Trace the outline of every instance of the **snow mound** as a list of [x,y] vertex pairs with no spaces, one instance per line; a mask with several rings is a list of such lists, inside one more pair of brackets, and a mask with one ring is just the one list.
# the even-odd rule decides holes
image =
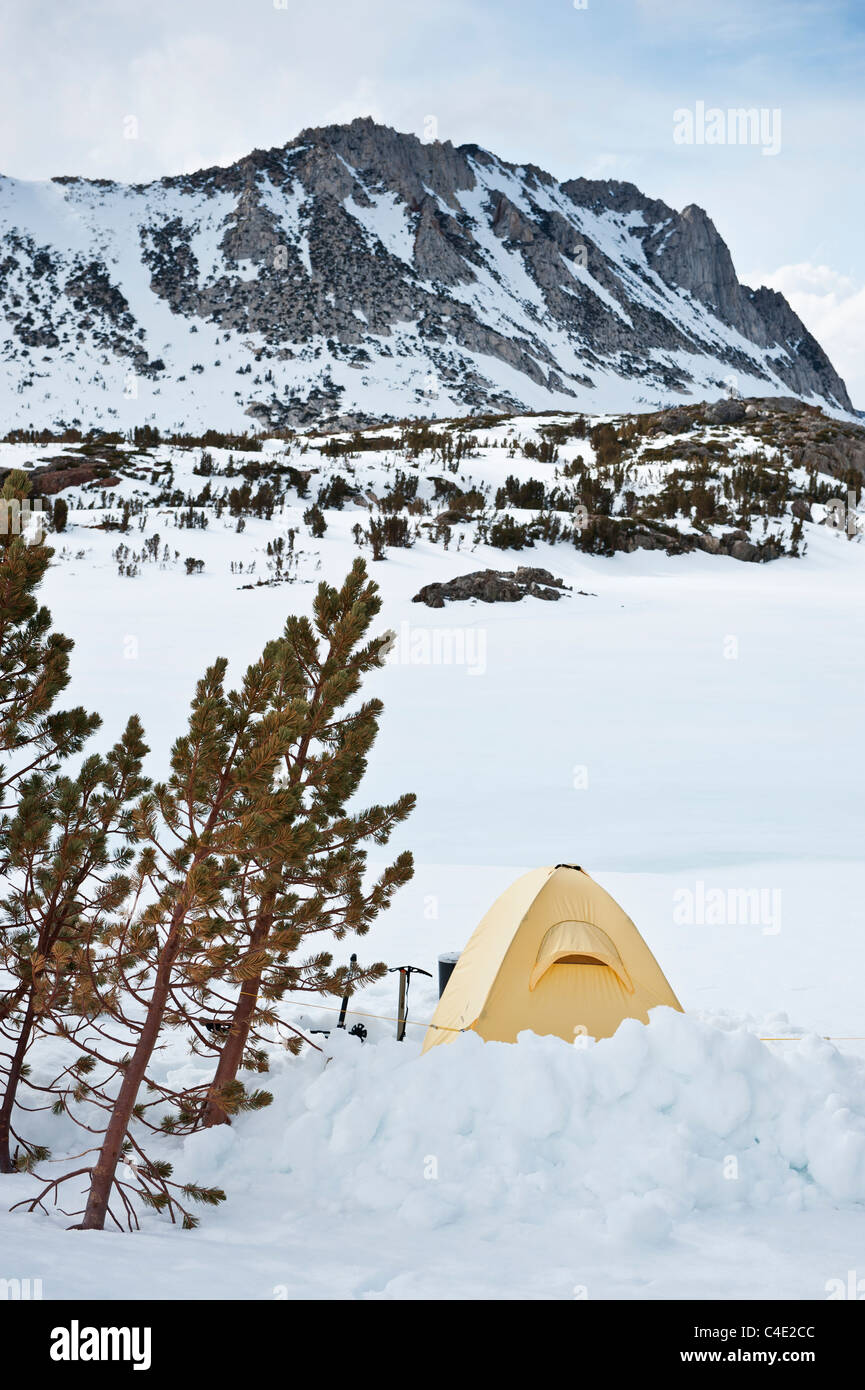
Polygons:
[[403,1225],[426,1230],[486,1218],[491,1230],[506,1221],[545,1225],[564,1217],[597,1225],[616,1241],[657,1245],[698,1210],[769,1207],[797,1210],[865,1201],[865,1065],[814,1036],[775,1048],[743,1028],[728,1029],[659,1008],[648,1026],[627,1020],[612,1039],[581,1044],[524,1032],[517,1045],[486,1043],[469,1033],[421,1058],[415,1046],[389,1040],[363,1045],[342,1033],[331,1034],[328,1060],[315,1053],[277,1063],[269,1082],[275,1101],[267,1110],[244,1116],[232,1127],[189,1137],[184,1162],[199,1181],[223,1184],[231,1205],[253,1191],[270,1193],[276,1216],[300,1211],[388,1213]]

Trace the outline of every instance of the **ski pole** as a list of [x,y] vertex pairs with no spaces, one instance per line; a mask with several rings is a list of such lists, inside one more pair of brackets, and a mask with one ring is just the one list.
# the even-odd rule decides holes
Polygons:
[[350,986],[357,962],[357,954],[352,954],[350,958],[350,965],[346,983],[346,990],[342,999],[337,1028],[344,1029],[345,1025],[345,1020],[350,994]]

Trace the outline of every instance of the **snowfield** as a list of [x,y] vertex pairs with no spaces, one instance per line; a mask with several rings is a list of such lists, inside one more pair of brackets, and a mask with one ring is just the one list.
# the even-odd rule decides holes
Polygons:
[[[274,1047],[270,1108],[184,1140],[163,1141],[178,1178],[223,1186],[229,1199],[189,1234],[148,1213],[138,1234],[66,1232],[67,1218],[6,1209],[38,1186],[32,1177],[0,1177],[0,1278],[42,1278],[45,1297],[156,1298],[825,1298],[865,1264],[865,938],[862,901],[865,552],[861,540],[807,524],[807,555],[754,565],[700,553],[671,557],[658,550],[601,558],[543,542],[517,554],[454,539],[449,550],[422,540],[369,566],[385,597],[380,623],[398,634],[389,662],[366,687],[386,704],[363,795],[368,802],[415,790],[419,806],[389,848],[415,851],[417,876],[366,938],[336,950],[435,971],[438,953],[460,949],[495,896],[529,866],[581,863],[633,916],[687,1012],[656,1011],[648,1028],[631,1021],[602,1043],[522,1036],[516,1047],[463,1036],[421,1058],[422,1026],[435,1005],[435,982],[413,977],[407,1042],[394,1042],[395,976],[355,997],[349,1019],[367,1024],[367,1043],[335,1032],[295,1059]],[[203,666],[225,653],[236,678],[291,611],[307,609],[319,579],[340,580],[358,552],[351,528],[369,514],[353,504],[329,514],[327,534],[314,540],[299,520],[308,500],[237,529],[227,512],[205,530],[181,531],[169,508],[124,535],[93,529],[102,516],[70,489],[70,523],[43,591],[58,628],[76,639],[69,699],[100,710],[106,744],[133,710],[142,717],[158,776]],[[453,603],[438,611],[410,602],[421,585],[483,568],[509,569],[543,565],[573,588],[560,602]],[[111,555],[121,542],[137,550],[153,531],[182,559],[126,578]],[[30,1117],[32,1138],[52,1146],[48,1175],[81,1146],[81,1131],[47,1114]],[[292,582],[249,587],[268,575],[266,543],[297,527]],[[180,1033],[160,1053],[165,1076],[203,1075]],[[301,1028],[328,1028],[335,1016],[307,1001],[285,1009]],[[203,558],[204,573],[185,575],[183,556]],[[20,446],[0,446],[0,464],[9,465]],[[37,1064],[50,1071],[52,1045],[45,1044]],[[498,484],[516,464],[503,458]]]

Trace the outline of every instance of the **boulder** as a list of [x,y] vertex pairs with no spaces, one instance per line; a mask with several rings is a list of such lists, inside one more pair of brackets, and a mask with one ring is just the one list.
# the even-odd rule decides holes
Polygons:
[[708,424],[724,424],[737,423],[745,418],[746,412],[746,406],[741,400],[731,399],[722,399],[711,404],[706,410],[705,419]]
[[688,432],[693,426],[693,420],[685,411],[674,409],[662,412],[656,416],[653,425],[653,432],[676,435]]
[[431,583],[419,590],[412,600],[433,608],[443,608],[446,600],[457,601],[472,599],[488,603],[505,602],[518,602],[527,595],[546,600],[557,600],[567,588],[563,581],[552,576],[548,570],[520,566],[515,572],[479,571],[460,576],[445,583]]

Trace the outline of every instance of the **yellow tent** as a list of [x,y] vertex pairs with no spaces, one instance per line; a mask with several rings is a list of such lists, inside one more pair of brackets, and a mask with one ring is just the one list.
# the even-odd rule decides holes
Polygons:
[[660,967],[632,921],[618,905],[584,870],[571,864],[535,869],[518,879],[489,909],[462,952],[440,999],[422,1049],[453,1040],[459,1030],[472,1029],[485,1039],[512,1042],[525,1029],[573,1040],[580,1033],[596,1038],[611,1037],[625,1017],[647,1022],[649,1009],[661,1004],[683,1011]]

